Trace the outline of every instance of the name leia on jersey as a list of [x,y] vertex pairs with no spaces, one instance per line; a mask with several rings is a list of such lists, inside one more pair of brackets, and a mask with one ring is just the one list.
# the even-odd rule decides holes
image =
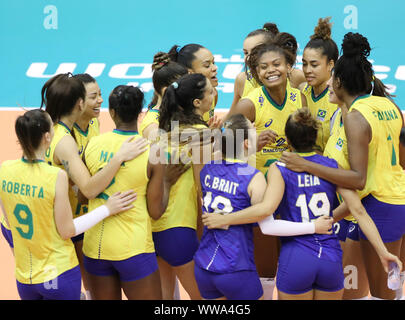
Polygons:
[[214,175],[213,180],[210,175],[207,174],[204,179],[204,185],[209,188],[235,195],[238,187],[239,185],[238,183],[221,178],[215,176]]

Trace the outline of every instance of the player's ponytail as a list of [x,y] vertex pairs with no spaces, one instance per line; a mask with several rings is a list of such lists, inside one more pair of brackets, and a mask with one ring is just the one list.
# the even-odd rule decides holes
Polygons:
[[156,105],[158,99],[158,95],[161,96],[163,95],[163,89],[168,87],[174,81],[182,76],[188,74],[188,69],[184,66],[176,62],[172,61],[167,53],[159,52],[155,54],[152,66],[153,73],[152,80],[154,88],[155,94],[151,103],[151,107],[152,106]]
[[15,131],[20,145],[23,151],[25,158],[29,161],[35,160],[35,151],[37,150],[41,143],[43,136],[46,132],[50,132],[52,124],[49,116],[44,110],[40,109],[35,109],[26,112],[22,115],[17,118],[15,124]]
[[86,91],[82,81],[76,78],[70,73],[59,74],[49,79],[42,88],[41,93],[41,108],[45,105],[45,110],[51,117],[53,122],[57,123],[63,116],[71,114],[75,106],[79,99],[85,100]]
[[169,50],[168,55],[171,61],[177,62],[186,67],[189,69],[192,69],[192,63],[196,58],[195,54],[199,49],[204,48],[204,47],[198,44],[188,44],[182,47],[177,45],[175,45]]
[[181,125],[206,124],[201,117],[195,112],[194,99],[203,99],[205,87],[207,82],[207,78],[201,74],[196,74],[188,74],[183,76],[168,86],[164,94],[159,111],[159,128],[160,128],[166,131],[171,131],[172,121],[177,121]]
[[289,143],[296,151],[301,152],[305,152],[312,151],[316,141],[319,123],[316,120],[312,115],[309,109],[305,107],[297,110],[289,116],[285,126],[285,133]]
[[314,34],[310,36],[310,40],[305,47],[304,50],[307,48],[320,49],[322,50],[322,55],[325,55],[327,58],[327,62],[331,61],[331,59],[334,63],[337,61],[339,54],[338,48],[335,42],[331,39],[332,28],[332,24],[330,21],[330,17],[325,18],[319,18],[317,26],[314,29]]

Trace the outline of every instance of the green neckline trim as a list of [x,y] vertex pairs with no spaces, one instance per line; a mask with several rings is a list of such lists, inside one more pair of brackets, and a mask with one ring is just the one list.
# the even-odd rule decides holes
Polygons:
[[286,103],[287,99],[287,89],[286,91],[284,100],[282,104],[280,105],[275,102],[271,97],[267,90],[264,86],[262,86],[262,90],[264,94],[270,103],[277,109],[281,111],[284,107]]
[[86,130],[87,131],[83,131],[77,123],[74,123],[74,127],[78,130],[80,134],[86,137],[88,136],[89,129],[89,125]]
[[46,162],[43,160],[39,159],[35,159],[31,161],[28,160],[23,157],[20,159],[25,163],[37,163]]
[[313,87],[311,87],[311,97],[314,102],[316,102],[323,98],[327,93],[328,91],[328,87],[326,87],[316,98]]
[[65,127],[65,130],[66,128],[69,132],[70,133],[71,133],[71,129],[64,123],[62,121],[58,121],[58,124],[63,125],[61,126]]
[[113,129],[113,132],[117,134],[124,135],[135,135],[139,134],[138,131],[128,131],[116,129]]
[[359,96],[355,99],[354,100],[351,105],[350,107],[353,106],[353,105],[356,101],[370,97],[370,95],[368,94],[364,94],[366,95]]

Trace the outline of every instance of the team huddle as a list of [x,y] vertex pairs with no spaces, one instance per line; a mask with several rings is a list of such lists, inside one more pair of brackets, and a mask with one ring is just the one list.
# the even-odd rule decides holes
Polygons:
[[[154,96],[143,115],[144,93],[137,87],[119,84],[108,96],[108,111],[116,129],[100,134],[99,114],[103,100],[98,82],[89,74],[58,74],[46,81],[41,92],[41,107],[24,113],[15,121],[15,131],[23,152],[22,158],[3,162],[0,167],[0,202],[3,212],[1,229],[14,254],[17,288],[21,299],[110,300],[122,299],[122,291],[129,300],[180,300],[179,282],[191,299],[271,300],[276,287],[279,300],[403,299],[405,248],[405,147],[403,115],[384,85],[375,75],[368,57],[371,50],[367,38],[357,33],[347,33],[343,39],[340,57],[338,47],[331,37],[331,22],[326,18],[320,19],[303,51],[302,70],[295,68],[298,46],[295,37],[271,23],[249,33],[244,40],[245,68],[235,79],[234,99],[227,113],[221,119],[215,112],[218,96],[217,68],[211,51],[199,44],[175,45],[167,52],[157,52],[152,63]],[[345,278],[346,270],[354,271]]]

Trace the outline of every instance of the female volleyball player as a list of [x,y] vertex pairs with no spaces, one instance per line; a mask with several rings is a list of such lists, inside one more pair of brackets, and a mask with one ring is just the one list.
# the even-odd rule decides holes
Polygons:
[[[335,224],[335,231],[340,241],[343,253],[343,267],[345,271],[345,287],[343,295],[343,300],[368,300],[369,289],[367,277],[359,241],[359,227],[357,222],[351,214]],[[329,90],[328,94],[330,103],[338,105],[338,109],[331,119],[330,125],[331,129],[330,136],[326,145],[323,155],[329,158],[336,160],[340,167],[344,169],[351,169],[347,157],[347,141],[344,129],[345,120],[348,110],[345,104],[337,98],[332,89],[332,77],[327,83]],[[341,201],[341,197],[338,199]]]
[[[297,44],[295,37],[287,33],[278,33],[270,44],[261,44],[253,48],[247,61],[249,69],[255,79],[261,86],[253,90],[230,109],[227,117],[233,114],[240,113],[247,117],[256,127],[258,138],[258,147],[254,166],[265,174],[270,164],[278,159],[283,151],[289,149],[284,131],[286,120],[291,113],[302,107],[302,95],[299,90],[288,85],[288,75],[295,63]],[[254,228],[255,248],[255,258],[259,275],[264,287],[264,300],[271,300],[275,284],[274,279],[277,267],[278,241],[276,237],[263,235],[258,228]],[[267,257],[271,253],[271,258]]]
[[[237,211],[262,201],[263,195],[266,188],[266,183],[263,173],[247,164],[247,157],[255,150],[256,144],[255,130],[249,120],[240,114],[232,115],[224,124],[222,139],[222,159],[219,163],[215,161],[205,165],[201,171],[198,183],[201,183],[204,210],[209,213],[220,211],[224,214],[232,215],[233,211]],[[229,226],[226,230],[205,228],[199,248],[194,256],[196,280],[203,298],[208,299],[229,299],[248,300],[261,299],[263,292],[262,286],[256,270],[253,253],[253,241],[252,224]],[[313,233],[317,224],[316,233],[330,233],[333,218],[321,218],[314,223],[299,223],[276,220],[263,222],[263,232],[267,234],[288,235],[295,235]]]
[[[336,190],[340,193],[348,207],[359,223],[363,231],[368,237],[380,260],[375,262],[381,264],[387,271],[389,262],[395,262],[402,266],[398,258],[388,252],[379,236],[377,229],[361,204],[356,192],[348,189],[338,188],[330,182],[306,173],[297,173],[286,168],[278,162],[270,167],[268,177],[268,187],[262,203],[232,214],[210,214],[204,215],[205,224],[211,220],[211,227],[219,227],[230,224],[249,223],[260,217],[265,217],[272,214],[276,211],[283,219],[299,222],[310,221],[324,215],[333,217],[332,210],[337,207]],[[317,300],[334,299],[341,299],[343,292],[343,284],[342,253],[337,236],[333,233],[326,235],[306,235],[291,237],[282,237],[282,244],[277,273],[277,281],[278,295],[280,299],[313,299]],[[314,153],[318,124],[307,108],[303,108],[290,115],[287,121],[285,131],[292,149],[311,162],[322,164],[327,167],[338,168],[336,161]]]
[[0,191],[1,205],[13,235],[17,285],[20,297],[24,300],[53,299],[80,299],[81,285],[81,276],[73,243],[70,238],[84,232],[103,219],[121,211],[125,211],[133,207],[131,203],[136,199],[132,191],[113,195],[108,202],[83,216],[73,219],[68,196],[68,178],[66,172],[57,167],[49,166],[45,161],[45,153],[51,142],[54,133],[52,120],[46,112],[40,109],[34,109],[17,118],[15,125],[16,134],[23,151],[23,156],[20,160],[7,161],[2,164],[0,171],[0,177],[3,187]]
[[[403,236],[405,232],[405,221],[404,217],[405,205],[405,174],[399,163],[399,139],[401,130],[403,126],[403,117],[401,111],[387,96],[384,86],[380,80],[375,78],[371,63],[367,59],[371,50],[367,39],[360,34],[347,33],[344,38],[342,46],[343,54],[336,63],[333,76],[333,93],[348,106],[348,113],[345,120],[344,127],[347,140],[348,160],[351,170],[335,169],[327,168],[305,161],[289,153],[283,154],[282,160],[293,170],[303,170],[321,177],[343,187],[358,189],[364,206],[377,227],[382,239],[390,252],[399,256],[403,243]],[[387,288],[387,274],[378,262],[378,257],[361,229],[360,240],[372,298],[391,299],[395,298],[395,292]]]
[[320,123],[316,144],[316,148],[322,153],[330,135],[330,120],[332,116],[337,109],[337,105],[330,102],[327,83],[331,76],[331,72],[339,55],[338,49],[336,44],[331,37],[331,27],[330,18],[320,18],[317,25],[314,30],[314,34],[310,37],[310,41],[306,45],[304,49],[302,61],[306,82],[303,86],[302,91],[306,98],[308,108],[310,109],[312,114]]
[[[154,160],[154,152],[148,150],[136,158],[123,164],[108,187],[97,198],[89,200],[90,209],[106,202],[109,196],[127,185],[137,193],[137,200],[133,208],[117,219],[108,219],[92,228],[85,234],[83,248],[85,268],[89,275],[89,280],[91,295],[96,299],[121,299],[121,287],[128,299],[162,299],[160,280],[152,236],[151,219],[158,220],[165,210],[167,204],[168,192],[165,188],[170,188],[169,180],[165,180],[165,165]],[[144,95],[138,87],[120,85],[113,90],[109,98],[109,112],[116,126],[114,130],[91,139],[85,151],[84,158],[89,171],[93,175],[106,166],[111,157],[116,153],[129,136],[135,139],[142,139],[137,131],[137,125],[138,117],[142,110]]]
[[[194,178],[196,168],[199,164],[199,154],[197,160],[193,162],[191,167],[183,174],[172,188],[169,197],[169,203],[166,211],[159,220],[153,222],[153,237],[157,255],[166,262],[166,267],[172,269],[191,299],[201,299],[194,275],[194,264],[193,257],[198,247],[197,224],[199,213],[199,199],[197,195],[198,190]],[[192,73],[182,77],[167,88],[163,97],[160,109],[159,128],[165,130],[175,140],[176,131],[182,138],[180,132],[188,129],[196,131],[207,129],[207,125],[202,116],[210,110],[215,96],[215,90],[208,78],[198,73]],[[186,146],[178,147],[171,143],[168,151],[170,156],[173,148],[179,156],[186,150]]]
[[185,66],[190,73],[200,73],[208,78],[214,90],[215,96],[209,111],[203,115],[203,119],[209,124],[216,127],[220,125],[220,120],[214,115],[214,110],[218,100],[218,91],[215,89],[218,85],[217,71],[218,69],[213,55],[210,50],[198,44],[188,44],[183,46],[174,45],[168,52],[170,59]]
[[[102,170],[93,176],[91,176],[81,158],[76,140],[72,132],[74,124],[79,120],[83,113],[84,109],[84,103],[86,99],[86,90],[82,81],[74,77],[70,74],[59,74],[48,80],[44,85],[41,92],[42,99],[41,106],[45,105],[45,109],[51,117],[54,124],[54,136],[50,146],[45,154],[47,163],[65,169],[72,183],[69,186],[69,195],[73,218],[78,205],[78,189],[88,199],[94,198],[107,187],[120,167],[123,162],[130,160],[137,156],[146,150],[146,139],[130,142],[131,137],[124,143],[122,147],[110,160],[107,166]],[[71,240],[78,243],[76,247],[78,253],[79,261],[82,261],[81,256],[81,242],[84,235],[78,235]],[[72,188],[74,184],[78,188]]]
[[[73,125],[72,133],[78,146],[79,156],[82,156],[88,142],[92,137],[100,134],[100,126],[98,118],[100,114],[101,105],[103,101],[98,83],[96,81],[90,74],[77,74],[73,76],[82,82],[86,91],[86,96],[84,102],[84,109],[79,119]],[[81,268],[83,283],[85,290],[86,299],[90,300],[91,298],[88,288],[86,273],[83,264],[83,255],[82,251],[83,241],[83,233],[77,237],[73,239]],[[74,216],[76,217],[88,212],[88,200],[77,191],[78,199],[76,208],[73,208]]]
[[141,122],[139,131],[141,135],[151,141],[153,141],[158,137],[159,120],[158,122],[159,114],[159,110],[164,92],[170,84],[182,76],[188,74],[188,69],[181,64],[171,61],[169,55],[163,52],[158,52],[154,57],[152,67],[153,73],[152,80],[154,88],[154,94],[153,99],[149,107],[147,112]]
[[[279,31],[275,23],[265,23],[261,29],[254,30],[247,35],[243,43],[243,49],[245,64],[245,70],[238,74],[235,80],[234,87],[234,98],[232,104],[233,107],[241,98],[246,96],[249,92],[255,88],[260,87],[260,85],[253,77],[251,72],[247,66],[247,60],[253,48],[259,44],[268,43],[279,33]],[[303,73],[300,69],[293,68],[288,76],[292,87],[297,88],[306,80]]]

